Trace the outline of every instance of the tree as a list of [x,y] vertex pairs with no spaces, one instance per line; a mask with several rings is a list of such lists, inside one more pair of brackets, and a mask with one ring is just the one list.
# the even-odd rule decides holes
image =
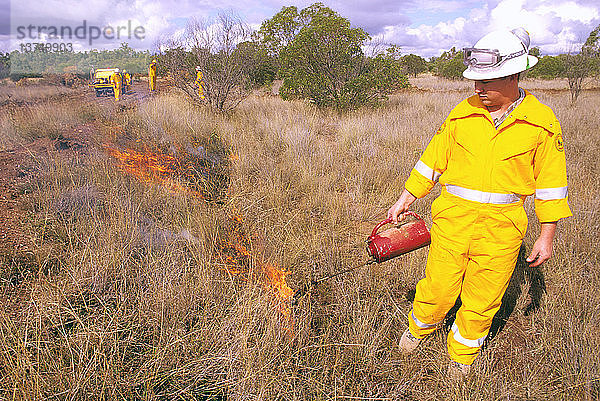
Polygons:
[[407,86],[406,78],[402,76],[399,65],[391,54],[379,54],[374,57],[366,57],[361,47],[371,38],[362,28],[352,28],[349,21],[319,2],[299,12],[297,19],[300,27],[291,41],[279,50],[280,73],[284,80],[280,92],[284,99],[306,98],[319,107],[333,107],[339,110],[351,109],[375,102],[383,98],[397,88]]
[[531,49],[530,47],[528,54],[529,54],[538,58],[540,58],[541,52],[539,47],[532,47]]
[[10,53],[0,53],[0,79],[3,79],[8,77],[10,72]]
[[249,40],[251,36],[251,29],[238,18],[230,14],[220,13],[212,23],[205,21],[191,20],[188,24],[184,35],[178,38],[173,38],[160,46],[165,49],[161,57],[161,65],[167,72],[167,77],[175,87],[179,88],[197,102],[201,102],[195,82],[197,65],[203,74],[205,101],[214,108],[222,112],[230,111],[249,95],[251,87],[251,74],[255,67],[257,59],[251,49],[240,44]]
[[562,58],[557,56],[544,56],[540,57],[538,62],[532,69],[527,72],[528,77],[548,79],[558,78],[564,76],[565,72],[565,66]]
[[582,52],[588,59],[590,63],[590,73],[593,75],[598,75],[600,72],[600,25],[593,30],[592,30],[586,41],[582,47]]
[[594,74],[598,73],[599,60],[600,54],[600,25],[591,32],[586,41],[582,46],[580,52],[575,54],[571,53],[561,55],[565,68],[565,74],[568,80],[571,96],[571,101],[575,102],[580,94],[586,79]]
[[441,56],[434,61],[434,74],[448,79],[457,80],[463,78],[462,74],[466,67],[463,62],[463,51],[457,51],[454,47],[447,52],[443,52]]
[[593,30],[592,30],[586,41],[582,47],[582,51],[590,55],[597,57],[600,53],[600,25]]
[[401,57],[401,63],[405,74],[415,77],[420,73],[428,70],[426,60],[419,56],[414,54],[410,54]]
[[270,19],[264,21],[256,34],[255,38],[265,49],[268,55],[276,59],[279,58],[280,51],[290,44],[302,26],[302,19],[300,14],[294,5],[289,7],[284,7],[274,16]]
[[277,59],[268,53],[265,47],[261,46],[258,42],[251,40],[239,44],[237,49],[248,55],[248,57],[252,59],[251,65],[251,69],[249,72],[249,79],[252,86],[259,87],[272,83],[275,79],[278,69],[278,64]]
[[590,63],[590,56],[582,52],[575,54],[567,54],[561,55],[562,60],[565,67],[565,74],[567,78],[571,95],[571,102],[575,102],[580,94],[585,80],[590,74],[592,67]]

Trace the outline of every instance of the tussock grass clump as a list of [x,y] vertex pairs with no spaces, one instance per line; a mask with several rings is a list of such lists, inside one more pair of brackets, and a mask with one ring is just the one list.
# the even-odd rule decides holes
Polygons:
[[[449,91],[410,91],[393,96],[384,107],[343,114],[319,112],[305,103],[251,96],[230,116],[215,115],[172,94],[156,96],[137,108],[114,113],[99,135],[115,146],[159,149],[166,154],[182,156],[180,149],[204,147],[207,157],[227,161],[227,179],[220,204],[172,190],[155,182],[144,183],[125,173],[105,151],[91,152],[76,162],[54,157],[43,164],[45,174],[34,194],[33,210],[39,242],[53,245],[62,256],[59,268],[18,285],[21,302],[0,314],[0,395],[19,399],[50,398],[89,399],[351,399],[594,399],[600,397],[600,341],[597,335],[600,311],[597,239],[599,191],[597,150],[598,98],[587,92],[572,106],[568,91],[533,93],[554,109],[562,125],[570,179],[569,198],[575,217],[560,223],[553,258],[540,269],[531,269],[520,259],[491,336],[474,367],[474,374],[463,383],[450,383],[446,377],[447,358],[444,327],[425,341],[413,356],[401,356],[394,350],[406,323],[416,282],[424,275],[425,249],[325,282],[300,301],[289,318],[282,314],[253,259],[246,259],[244,275],[228,269],[222,243],[232,229],[231,214],[244,217],[236,222],[253,239],[245,243],[249,251],[291,271],[290,285],[296,289],[308,280],[345,269],[367,259],[363,241],[399,195],[404,182],[421,153],[452,107],[470,93],[468,88]],[[526,203],[531,225],[523,253],[530,249],[538,230],[532,203]],[[429,207],[437,192],[415,203],[415,210],[429,222]]]

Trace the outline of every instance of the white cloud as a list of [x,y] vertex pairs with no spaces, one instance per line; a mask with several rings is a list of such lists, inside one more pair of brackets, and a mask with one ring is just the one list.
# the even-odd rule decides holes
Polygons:
[[[600,24],[600,5],[595,5],[585,0],[554,1],[542,0],[502,0],[497,2],[489,1],[471,9],[467,15],[439,22],[434,25],[422,24],[410,27],[400,25],[388,26],[381,35],[386,41],[398,43],[402,48],[404,53],[414,53],[427,57],[436,56],[453,47],[459,48],[472,45],[485,34],[494,29],[524,27],[529,31],[532,41],[532,46],[539,46],[543,54],[556,54],[571,51],[580,47],[591,31]],[[436,3],[425,1],[425,7]]]
[[580,5],[573,1],[569,1],[561,4],[549,5],[541,5],[537,8],[537,12],[544,15],[555,15],[564,21],[579,21],[587,24],[600,18],[598,7]]

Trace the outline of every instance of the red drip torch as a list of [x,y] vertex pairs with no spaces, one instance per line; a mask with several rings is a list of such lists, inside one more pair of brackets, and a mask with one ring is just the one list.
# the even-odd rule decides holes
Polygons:
[[366,240],[367,246],[367,252],[370,257],[366,262],[348,269],[308,282],[294,293],[292,304],[296,304],[302,296],[309,292],[320,283],[335,277],[352,271],[364,266],[376,263],[381,263],[430,244],[431,240],[430,234],[423,219],[417,214],[413,212],[406,212],[403,216],[410,216],[414,218],[409,220],[404,219],[400,224],[390,228],[378,234],[377,231],[383,226],[392,222],[391,218],[382,221],[376,225],[371,234]]
[[414,220],[406,222],[402,221],[400,225],[388,229],[377,235],[377,231],[383,226],[392,222],[391,217],[379,223],[374,229],[372,233],[367,239],[367,251],[370,257],[378,263],[386,261],[430,244],[431,240],[430,234],[423,219],[417,214],[413,212],[407,212],[403,215],[414,217]]

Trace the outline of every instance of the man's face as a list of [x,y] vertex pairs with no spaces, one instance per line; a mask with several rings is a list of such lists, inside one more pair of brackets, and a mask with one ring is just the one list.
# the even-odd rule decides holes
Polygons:
[[489,80],[481,80],[475,81],[475,92],[479,97],[484,105],[489,108],[490,107],[502,106],[507,100],[508,96],[510,96],[511,92],[510,90],[514,84],[512,76]]

